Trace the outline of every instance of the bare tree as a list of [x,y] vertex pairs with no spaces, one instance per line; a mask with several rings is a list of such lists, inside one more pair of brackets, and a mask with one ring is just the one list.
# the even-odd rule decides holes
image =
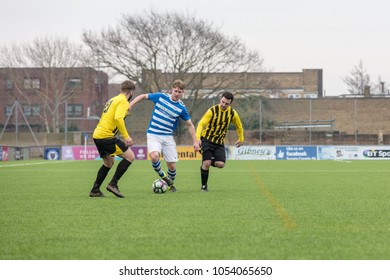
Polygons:
[[[210,75],[214,73],[261,71],[263,61],[257,52],[250,50],[237,38],[228,38],[215,25],[199,19],[192,15],[175,13],[159,13],[152,11],[132,15],[123,15],[116,27],[109,27],[102,30],[98,33],[90,31],[83,31],[83,40],[90,48],[92,52],[99,60],[102,66],[111,68],[117,73],[125,76],[141,85],[146,92],[160,91],[162,89],[167,89],[173,80],[179,78],[184,80],[188,86],[187,91],[193,99],[193,105],[201,90],[206,91],[209,95],[238,81],[238,76],[218,75]],[[161,79],[161,72],[173,74],[171,75],[164,75],[165,79]]]
[[364,92],[365,86],[369,86],[370,84],[370,77],[367,73],[365,67],[364,69],[362,60],[360,60],[359,65],[355,66],[354,67],[350,72],[349,76],[346,76],[342,78],[342,79],[347,86],[348,86],[348,90],[350,94],[356,95],[360,95],[364,94]]
[[[16,89],[20,96],[31,106],[30,97],[32,93],[37,95],[41,98],[42,104],[38,113],[44,124],[47,132],[59,132],[60,128],[60,122],[63,117],[60,113],[60,106],[71,97],[81,90],[78,84],[69,84],[75,81],[72,78],[84,76],[80,67],[88,63],[88,56],[82,46],[74,44],[63,38],[53,37],[45,37],[41,38],[37,38],[30,43],[26,43],[18,45],[14,44],[0,47],[0,66],[7,68],[7,72],[14,83]],[[34,83],[38,70],[39,76],[43,76],[43,80],[38,81],[39,85]]]

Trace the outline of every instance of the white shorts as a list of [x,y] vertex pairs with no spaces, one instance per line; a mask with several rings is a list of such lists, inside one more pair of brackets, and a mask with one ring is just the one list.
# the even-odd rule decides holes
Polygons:
[[154,152],[156,151],[163,155],[164,160],[167,162],[177,162],[178,158],[175,140],[174,140],[173,136],[159,135],[148,133],[147,134],[147,145],[148,153]]

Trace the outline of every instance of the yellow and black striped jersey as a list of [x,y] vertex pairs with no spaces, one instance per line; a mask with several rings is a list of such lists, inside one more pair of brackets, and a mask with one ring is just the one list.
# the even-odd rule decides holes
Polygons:
[[219,104],[208,109],[208,110],[202,118],[199,123],[196,130],[196,136],[198,140],[202,137],[214,143],[219,144],[224,144],[227,131],[232,121],[235,126],[238,136],[240,142],[244,142],[244,133],[242,124],[240,118],[238,114],[234,109],[229,106],[226,110],[222,111]]
[[129,107],[129,103],[125,95],[121,93],[116,96],[112,98],[106,103],[102,114],[100,120],[95,129],[93,134],[93,138],[98,139],[111,138],[115,136],[119,132],[125,139],[129,137],[129,134],[126,129],[124,120],[128,114]]

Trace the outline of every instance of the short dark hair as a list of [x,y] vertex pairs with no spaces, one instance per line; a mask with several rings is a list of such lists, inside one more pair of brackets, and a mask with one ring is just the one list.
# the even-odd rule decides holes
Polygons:
[[126,92],[130,91],[134,91],[135,89],[135,83],[131,82],[133,81],[127,80],[123,82],[122,81],[121,87],[121,91],[126,91]]
[[230,92],[226,91],[227,92],[223,92],[221,96],[221,98],[224,97],[229,100],[231,100],[231,104],[232,103],[234,99],[234,95]]

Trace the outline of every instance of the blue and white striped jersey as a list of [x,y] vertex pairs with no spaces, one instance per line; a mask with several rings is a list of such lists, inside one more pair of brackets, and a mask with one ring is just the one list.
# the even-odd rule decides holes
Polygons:
[[183,102],[181,101],[172,101],[169,95],[165,93],[158,92],[156,93],[148,93],[148,100],[153,101],[155,105],[150,122],[148,128],[147,133],[162,135],[172,135],[177,126],[179,118],[181,118],[186,121],[190,119],[190,116]]

